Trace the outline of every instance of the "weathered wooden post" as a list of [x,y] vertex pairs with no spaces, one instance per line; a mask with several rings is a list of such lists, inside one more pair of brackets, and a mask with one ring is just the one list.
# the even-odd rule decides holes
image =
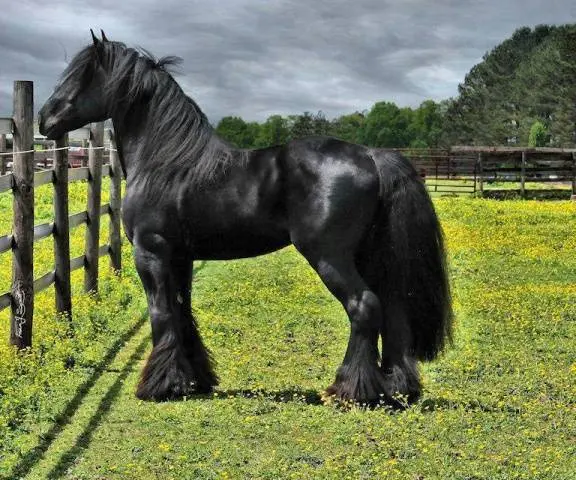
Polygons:
[[14,240],[13,255],[13,263],[10,342],[20,349],[32,346],[32,329],[34,301],[33,282],[34,201],[34,122],[33,99],[33,83],[29,81],[14,81],[14,103],[13,120],[14,124],[13,143],[13,236]]
[[521,169],[520,190],[521,196],[522,198],[526,198],[525,186],[526,174],[526,169],[527,153],[526,151],[522,151],[521,164]]
[[82,154],[83,152],[81,159],[81,167],[88,167],[88,164],[89,158],[86,154],[86,150],[89,148],[90,144],[89,145],[89,140],[84,139],[83,138],[81,142],[82,148]]
[[576,152],[572,152],[572,196],[570,197],[572,200],[576,200]]
[[482,152],[478,152],[478,170],[479,188],[480,194],[483,198],[484,194],[483,183],[484,178],[483,161],[483,157]]
[[66,134],[55,142],[56,149],[54,157],[54,226],[55,278],[56,308],[57,312],[71,314],[72,305],[71,296],[69,223],[68,168],[68,135]]
[[121,271],[121,221],[120,217],[121,213],[121,185],[123,173],[120,163],[113,130],[109,130],[110,150],[110,173],[111,177],[110,198],[109,204],[110,208],[110,255],[112,268],[118,273]]
[[6,168],[7,158],[5,155],[1,155],[7,151],[6,144],[6,135],[4,134],[0,134],[0,175],[5,175],[6,173]]
[[87,292],[98,292],[98,286],[99,239],[100,221],[101,199],[102,169],[103,147],[104,128],[103,122],[91,124],[90,131],[90,146],[88,164],[89,171],[88,188],[87,215],[87,223],[85,249],[85,263],[84,290]]

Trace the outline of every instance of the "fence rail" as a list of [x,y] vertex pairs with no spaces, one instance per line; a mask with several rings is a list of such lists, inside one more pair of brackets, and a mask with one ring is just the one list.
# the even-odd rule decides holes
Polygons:
[[[420,174],[426,181],[429,190],[435,192],[479,194],[484,195],[486,184],[501,183],[518,183],[520,195],[525,196],[527,191],[526,182],[551,183],[560,183],[565,185],[567,190],[571,190],[572,195],[576,195],[576,149],[548,148],[496,147],[484,147],[456,146],[449,149],[396,149],[409,158]],[[491,191],[497,190],[491,187]]]
[[[84,290],[95,293],[98,289],[98,262],[101,257],[109,255],[112,267],[119,272],[121,265],[120,207],[122,173],[114,146],[114,137],[110,134],[109,164],[104,166],[104,123],[94,124],[78,132],[89,141],[87,166],[79,168],[69,168],[69,144],[68,135],[56,141],[54,147],[42,151],[42,154],[54,154],[49,163],[51,168],[37,171],[34,143],[33,102],[33,82],[15,81],[14,86],[14,110],[12,118],[0,118],[0,157],[2,170],[0,178],[0,193],[11,191],[13,195],[13,222],[12,233],[0,236],[0,254],[11,251],[13,256],[13,270],[11,291],[0,294],[0,310],[11,307],[11,321],[10,342],[21,349],[32,346],[34,294],[55,285],[55,302],[57,312],[71,315],[72,306],[70,273],[80,268],[84,268]],[[34,188],[52,183],[54,190],[54,221],[34,226]],[[34,243],[51,236],[54,240],[54,269],[34,279],[33,265]],[[87,210],[69,215],[68,184],[84,180],[88,183]],[[70,230],[86,223],[85,253],[78,257],[70,259]],[[101,216],[110,216],[110,237],[108,244],[100,245],[100,220]],[[110,177],[110,203],[101,205],[102,179]],[[6,152],[6,134],[12,134],[12,152]],[[6,174],[7,160],[13,156],[11,172]]]

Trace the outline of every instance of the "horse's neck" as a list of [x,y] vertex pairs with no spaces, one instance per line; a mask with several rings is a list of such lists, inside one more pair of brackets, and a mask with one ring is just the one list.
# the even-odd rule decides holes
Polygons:
[[[130,109],[124,115],[118,115],[113,119],[114,129],[117,133],[118,145],[122,158],[123,166],[127,177],[134,177],[143,171],[143,162],[148,164],[166,168],[170,162],[175,166],[184,166],[178,160],[182,157],[187,157],[187,166],[194,165],[194,169],[198,172],[199,177],[212,177],[219,166],[230,164],[234,159],[243,156],[240,152],[218,136],[211,129],[196,133],[184,130],[180,131],[168,129],[163,133],[156,128],[156,121],[150,111],[155,105],[151,104]],[[209,163],[214,159],[218,161],[219,165]],[[178,150],[185,143],[187,148]],[[150,168],[144,168],[145,172],[150,173]],[[169,144],[174,148],[162,148]],[[178,154],[173,153],[179,150]]]

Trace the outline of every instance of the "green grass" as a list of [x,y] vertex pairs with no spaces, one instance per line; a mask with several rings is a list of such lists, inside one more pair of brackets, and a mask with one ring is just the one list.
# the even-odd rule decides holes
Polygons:
[[203,335],[216,358],[222,382],[215,395],[159,404],[138,401],[133,395],[139,372],[150,349],[149,326],[140,327],[127,345],[98,378],[68,422],[47,445],[43,457],[31,458],[28,478],[104,479],[291,478],[497,479],[572,479],[576,466],[576,255],[576,203],[502,202],[464,198],[435,200],[446,231],[457,318],[455,344],[440,360],[422,367],[425,389],[422,400],[402,413],[321,404],[320,393],[331,381],[342,356],[348,333],[347,318],[300,256],[291,248],[265,257],[233,262],[213,262],[200,265],[194,290],[195,304]]
[[[103,368],[107,356],[120,346],[119,341],[137,323],[143,312],[145,304],[130,257],[130,250],[125,250],[127,267],[120,279],[110,270],[106,257],[100,260],[100,297],[82,293],[83,271],[73,272],[73,320],[55,315],[53,287],[35,296],[35,307],[32,350],[19,353],[8,344],[9,332],[9,308],[0,313],[0,478],[12,478],[11,470],[23,460],[56,423],[62,421],[61,415],[76,395],[86,387],[97,372]],[[53,245],[51,237],[35,244],[34,270],[36,278],[54,268]],[[36,189],[35,223],[39,224],[53,220],[51,185]],[[12,195],[3,193],[0,197],[0,236],[10,232],[12,219]],[[86,183],[75,183],[70,186],[70,212],[74,213],[86,209]],[[11,280],[11,254],[5,253],[0,256],[0,292],[9,291]],[[71,234],[72,257],[84,252],[84,228],[77,228]],[[101,227],[102,243],[106,242],[108,223],[104,216]],[[106,202],[106,190],[103,195]]]

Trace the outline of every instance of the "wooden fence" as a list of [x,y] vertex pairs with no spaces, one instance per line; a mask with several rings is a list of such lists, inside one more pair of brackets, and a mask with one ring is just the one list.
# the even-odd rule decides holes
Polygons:
[[[31,347],[34,306],[34,295],[54,284],[56,309],[60,313],[71,314],[72,308],[70,272],[84,268],[84,288],[86,292],[96,292],[98,288],[98,263],[100,256],[109,255],[112,267],[118,272],[121,268],[120,204],[122,172],[114,145],[113,136],[110,132],[110,164],[103,165],[104,139],[104,127],[102,123],[94,124],[80,132],[89,139],[87,167],[69,169],[68,152],[68,136],[58,140],[49,152],[53,154],[52,168],[35,172],[33,83],[25,81],[15,81],[14,86],[14,109],[12,118],[0,118],[0,152],[6,149],[6,134],[12,134],[13,144],[13,153],[0,153],[0,157],[13,157],[11,173],[2,172],[0,179],[0,193],[13,191],[13,226],[11,234],[0,236],[0,254],[11,251],[13,258],[12,286],[10,291],[0,295],[0,310],[11,307],[10,342],[19,348]],[[34,188],[47,184],[54,184],[54,222],[34,226]],[[33,268],[34,242],[53,235],[54,243],[54,269],[35,280]],[[68,183],[84,180],[88,182],[87,211],[69,215],[68,196]],[[70,260],[69,230],[86,223],[85,254]],[[110,222],[110,238],[108,244],[100,245],[100,217],[109,214]],[[103,177],[111,177],[110,203],[101,205],[101,190]]]
[[456,156],[449,150],[437,149],[397,149],[409,159],[425,181],[429,191],[436,193],[440,193],[473,194],[477,192],[478,182],[478,167],[476,161],[468,157]]
[[[425,180],[430,191],[441,193],[464,193],[485,195],[490,185],[504,183],[515,183],[519,186],[516,190],[522,197],[526,196],[528,182],[546,183],[564,186],[567,193],[571,192],[572,196],[576,195],[576,149],[547,148],[497,147],[482,147],[456,146],[446,150],[412,149],[397,149],[409,158]],[[489,188],[490,192],[497,192],[499,188]]]

